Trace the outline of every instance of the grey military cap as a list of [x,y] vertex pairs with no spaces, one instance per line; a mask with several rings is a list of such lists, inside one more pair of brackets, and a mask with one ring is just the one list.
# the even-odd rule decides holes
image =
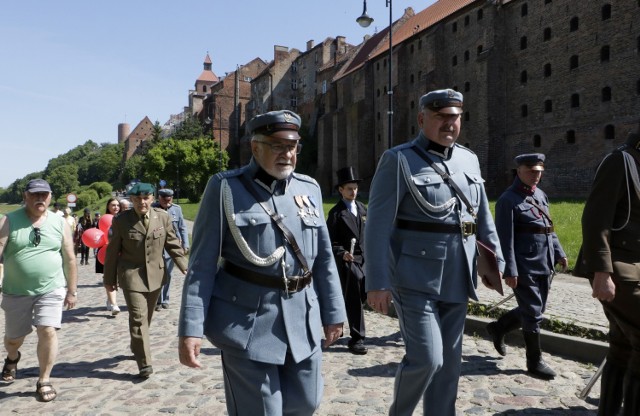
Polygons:
[[460,114],[464,111],[462,110],[463,102],[463,96],[460,92],[450,89],[444,89],[432,91],[422,96],[419,104],[421,109],[427,108],[433,111],[446,114]]
[[247,125],[247,129],[251,135],[259,134],[263,134],[267,136],[292,140],[300,140],[298,132],[301,125],[301,120],[300,116],[293,112],[288,110],[280,110],[278,111],[273,111],[258,115],[252,118]]

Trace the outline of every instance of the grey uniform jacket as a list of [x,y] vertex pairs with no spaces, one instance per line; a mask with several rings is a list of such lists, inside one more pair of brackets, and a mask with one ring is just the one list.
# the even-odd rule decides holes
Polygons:
[[[226,353],[264,363],[283,364],[288,351],[297,363],[310,356],[321,347],[322,326],[344,322],[346,317],[339,279],[331,249],[331,245],[323,213],[320,188],[314,179],[303,175],[292,173],[283,195],[276,195],[254,181],[258,166],[253,159],[250,164],[240,169],[217,174],[211,178],[204,193],[200,210],[195,222],[189,268],[185,281],[179,325],[179,336],[206,337]],[[247,260],[233,236],[228,217],[225,213],[222,185],[225,181],[232,193],[232,221],[251,251],[263,259],[282,246],[285,251],[284,258],[287,276],[299,276],[303,274],[302,268],[290,245],[284,241],[282,233],[255,199],[248,193],[238,178],[245,174],[269,206],[277,213],[296,239],[313,274],[313,284],[300,291],[287,295],[284,290],[276,289],[250,283],[232,276],[220,266],[222,262],[229,261],[243,268],[282,280],[283,270],[279,260],[268,266],[258,266]],[[309,202],[300,207],[295,199],[296,195],[301,202],[304,195]]]
[[536,275],[549,275],[554,271],[554,266],[561,258],[566,257],[555,232],[545,233],[533,233],[520,230],[530,227],[551,227],[553,223],[530,202],[530,198],[549,215],[548,199],[545,193],[537,187],[531,196],[525,195],[521,189],[523,184],[517,177],[512,186],[505,191],[497,201],[495,210],[496,216],[496,226],[500,239],[502,251],[506,262],[505,276]]
[[[385,289],[395,286],[425,292],[431,299],[455,302],[466,302],[469,297],[476,299],[475,289],[477,285],[476,258],[476,235],[465,237],[460,233],[437,233],[400,229],[396,227],[396,220],[400,219],[419,222],[458,224],[462,221],[474,221],[464,205],[442,178],[425,160],[416,153],[416,149],[426,149],[428,141],[422,133],[411,142],[392,148],[384,153],[379,163],[373,180],[368,207],[368,226],[365,231],[367,254],[365,287],[367,291]],[[477,213],[477,236],[484,242],[493,247],[498,254],[500,271],[504,269],[504,262],[500,254],[500,244],[489,208],[477,156],[465,147],[455,144],[449,160],[421,150],[449,175],[466,195]]]

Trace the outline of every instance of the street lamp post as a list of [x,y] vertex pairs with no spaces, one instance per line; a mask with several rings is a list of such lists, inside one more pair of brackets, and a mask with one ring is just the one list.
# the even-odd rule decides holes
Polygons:
[[[207,117],[205,121],[206,124],[211,126],[211,131],[212,143],[216,142],[215,141],[214,130],[214,125],[215,109],[211,112],[213,113],[213,117]],[[222,142],[221,127],[222,123],[221,112],[220,110],[220,124],[219,133],[220,137],[219,144],[220,148],[219,149],[219,168],[221,172],[222,170]]]
[[[392,17],[392,0],[386,0],[386,5],[389,9],[389,39],[388,58],[389,62],[388,69],[388,85],[387,89],[388,101],[388,148],[392,148],[393,136],[393,99],[392,76],[392,26],[393,22]],[[363,0],[363,14],[355,20],[361,27],[368,27],[375,20],[367,14],[366,0]]]

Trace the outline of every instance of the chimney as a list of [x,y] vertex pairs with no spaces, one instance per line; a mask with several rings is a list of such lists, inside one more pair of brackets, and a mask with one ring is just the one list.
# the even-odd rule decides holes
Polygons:
[[314,46],[314,40],[309,40],[306,45],[307,47],[307,51],[311,50]]

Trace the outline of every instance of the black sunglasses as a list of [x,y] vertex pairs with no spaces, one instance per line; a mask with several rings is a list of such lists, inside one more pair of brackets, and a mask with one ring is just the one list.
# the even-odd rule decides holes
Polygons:
[[33,227],[33,229],[34,237],[32,242],[34,246],[35,247],[36,247],[40,244],[41,240],[41,232],[40,228],[36,227]]

